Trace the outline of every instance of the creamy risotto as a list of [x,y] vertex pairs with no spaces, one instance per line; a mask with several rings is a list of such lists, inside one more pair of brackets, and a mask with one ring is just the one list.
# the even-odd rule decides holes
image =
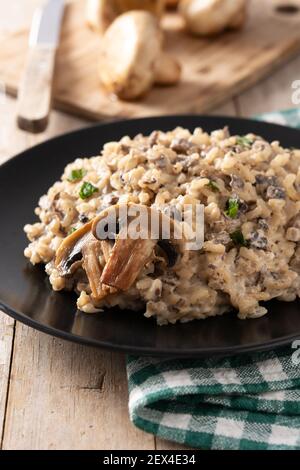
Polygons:
[[[198,127],[192,132],[180,127],[168,132],[155,131],[149,136],[138,135],[134,138],[124,137],[118,142],[106,143],[100,156],[78,159],[66,167],[61,179],[52,186],[46,195],[42,196],[35,211],[40,221],[24,228],[30,242],[24,253],[32,264],[44,263],[53,290],[74,289],[78,294],[78,309],[91,314],[112,306],[143,311],[146,317],[156,317],[158,324],[184,322],[222,314],[234,308],[242,319],[260,317],[268,311],[261,303],[276,298],[287,301],[294,301],[300,294],[300,150],[282,148],[278,142],[269,143],[257,135],[231,136],[227,128],[208,133]],[[176,254],[176,248],[149,241],[148,245],[127,244],[118,240],[118,234],[111,242],[98,240],[93,234],[92,225],[97,215],[112,206],[132,203],[149,207],[178,220],[177,215],[185,204],[204,204],[205,238],[203,247],[196,251],[185,251]]]

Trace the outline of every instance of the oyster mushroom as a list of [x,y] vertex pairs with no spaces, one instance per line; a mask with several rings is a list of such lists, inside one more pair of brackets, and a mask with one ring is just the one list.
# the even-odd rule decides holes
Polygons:
[[93,298],[98,301],[107,296],[108,294],[116,292],[116,290],[104,284],[101,280],[103,270],[100,264],[100,257],[103,252],[102,247],[102,243],[96,240],[94,241],[90,240],[88,243],[84,244],[82,249],[83,261],[83,267],[87,275]]
[[[93,236],[92,229],[93,220],[81,227],[64,239],[56,253],[55,264],[61,276],[71,276],[78,268],[83,267],[87,275],[93,298],[96,300],[100,300],[106,296],[106,295],[115,291],[101,282],[102,268],[100,264],[100,255],[104,253],[103,245],[108,242],[100,242]],[[109,253],[107,250],[105,259],[108,259]]]
[[164,9],[164,0],[91,0],[87,0],[86,9],[86,20],[88,25],[94,30],[103,34],[108,27],[119,15],[131,10],[146,10],[159,17],[160,17]]
[[128,100],[135,99],[143,95],[156,83],[166,85],[170,85],[178,82],[181,72],[180,65],[172,58],[163,53],[162,48],[163,37],[157,19],[151,14],[145,11],[131,11],[120,16],[110,25],[103,37],[99,68],[100,79],[103,86],[107,91],[116,95],[122,99]]
[[[158,246],[160,253],[166,260],[166,264],[170,267],[174,266],[184,249],[184,241],[178,237],[181,233],[177,222],[155,209],[136,204],[122,204],[111,206],[88,223],[68,236],[59,247],[56,254],[55,264],[61,276],[71,276],[80,266],[85,270],[93,298],[98,301],[117,290],[128,290],[133,284],[144,267],[154,256],[154,249]],[[131,232],[132,227],[129,222],[139,223],[141,233]],[[104,267],[99,262],[102,254],[106,263]],[[137,217],[142,214],[142,218]]]
[[[128,290],[132,285],[145,265],[152,258],[155,246],[158,245],[160,249],[165,255],[169,267],[175,266],[180,254],[184,249],[184,245],[183,240],[179,238],[174,238],[179,236],[179,228],[175,221],[164,214],[152,208],[146,206],[135,204],[123,205],[115,205],[104,211],[94,220],[92,230],[94,235],[98,240],[102,240],[109,235],[114,239],[114,244],[109,256],[101,277],[101,281],[105,284],[121,290]],[[135,239],[135,232],[131,232],[130,222],[139,220],[139,233]],[[111,233],[108,228],[109,220],[118,228],[118,233]],[[122,220],[122,211],[127,212],[126,222],[125,226]]]
[[56,253],[55,265],[59,272],[63,276],[67,276],[72,274],[78,267],[82,265],[82,252],[83,246],[87,244],[90,241],[94,239],[91,231],[92,227],[92,220],[90,222],[84,225],[80,228],[66,237],[60,245]]
[[246,13],[246,0],[181,0],[179,4],[179,10],[185,19],[188,30],[194,34],[202,36],[207,36],[217,34],[227,29],[233,28],[233,29],[241,27],[245,21]]

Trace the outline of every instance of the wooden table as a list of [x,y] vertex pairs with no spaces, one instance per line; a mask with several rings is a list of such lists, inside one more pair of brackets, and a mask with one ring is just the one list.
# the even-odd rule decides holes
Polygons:
[[[0,444],[3,449],[100,449],[106,450],[131,449],[181,449],[181,446],[157,439],[136,429],[129,421],[127,406],[127,387],[124,355],[102,351],[73,344],[45,335],[14,321],[0,312]],[[213,114],[225,114],[237,116],[250,116],[257,113],[292,107],[292,81],[300,78],[300,55],[266,80],[215,110]],[[15,125],[16,104],[14,99],[3,100],[0,95],[0,163],[22,150],[61,133],[88,125],[88,122],[73,118],[62,113],[53,112],[49,129],[43,134],[34,137],[18,130]],[[0,0],[0,37],[3,30],[20,28],[30,21],[32,11],[40,0]]]

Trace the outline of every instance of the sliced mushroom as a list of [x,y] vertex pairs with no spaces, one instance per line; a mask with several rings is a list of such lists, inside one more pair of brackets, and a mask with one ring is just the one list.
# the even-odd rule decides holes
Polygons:
[[87,275],[93,298],[98,301],[105,297],[110,293],[116,292],[116,290],[104,284],[101,280],[103,270],[100,264],[100,257],[103,251],[102,248],[102,242],[95,240],[91,240],[87,243],[82,246],[83,262],[83,267]]
[[131,287],[141,271],[141,270],[150,259],[156,242],[152,240],[141,240],[143,239],[134,240],[129,238],[123,239],[117,238],[101,277],[101,282],[107,285],[115,287],[121,290],[127,290]]
[[196,35],[207,36],[217,34],[226,29],[234,28],[238,28],[242,26],[245,20],[246,14],[246,0],[181,0],[179,6],[179,10],[185,19],[189,31]]
[[100,79],[103,86],[107,91],[116,95],[122,99],[129,100],[138,98],[147,92],[155,82],[166,85],[176,83],[180,77],[180,67],[175,60],[162,53],[162,34],[157,19],[150,13],[143,11],[131,11],[120,16],[115,20],[107,30],[103,37],[99,68]]
[[103,33],[116,18],[119,15],[131,10],[146,10],[159,17],[160,17],[164,9],[164,0],[91,0],[87,0],[86,15],[86,19],[89,26],[94,30],[98,32]]
[[106,264],[108,261],[109,257],[112,250],[112,245],[108,240],[104,240],[99,243],[101,243],[102,253],[104,257]]
[[92,221],[91,221],[78,229],[63,240],[56,253],[55,264],[59,271],[62,276],[71,275],[82,263],[82,249],[84,245],[94,238],[91,232],[92,225]]
[[[184,240],[180,238],[181,232],[178,222],[153,208],[136,204],[122,204],[109,207],[91,221],[67,237],[57,250],[55,264],[62,276],[68,276],[74,273],[76,269],[82,266],[86,273],[92,293],[92,298],[98,301],[102,299],[108,294],[116,292],[116,289],[127,290],[131,287],[144,267],[151,259],[156,257],[154,251],[157,244],[160,251],[159,255],[163,254],[167,267],[173,267],[184,250]],[[131,232],[130,222],[134,222],[141,224],[139,232]],[[100,263],[100,255],[103,255],[106,263],[103,269]]]
[[[119,233],[115,237],[115,242],[101,277],[101,282],[107,285],[123,290],[129,289],[137,278],[141,271],[154,253],[154,249],[157,244],[164,253],[170,267],[175,265],[184,245],[183,240],[175,238],[176,234],[176,222],[164,214],[146,206],[134,204],[124,205],[120,204],[109,208],[101,213],[94,221],[92,229],[95,237],[100,240],[107,236],[109,229],[107,225],[110,217],[114,223],[118,223],[119,229]],[[141,217],[140,222],[147,224],[139,229],[145,233],[139,233],[137,238],[133,238],[134,233],[130,233],[130,222],[136,219],[134,214],[147,214],[146,221]],[[122,222],[122,212],[129,210],[126,220],[126,227]],[[157,222],[153,228],[152,220]]]

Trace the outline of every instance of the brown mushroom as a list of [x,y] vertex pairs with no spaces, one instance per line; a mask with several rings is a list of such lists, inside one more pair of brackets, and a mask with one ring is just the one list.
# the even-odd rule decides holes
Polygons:
[[[175,265],[178,259],[179,255],[183,250],[183,246],[182,239],[176,239],[176,229],[179,233],[179,228],[173,219],[162,213],[152,208],[146,206],[135,204],[123,204],[112,206],[103,212],[94,220],[92,230],[95,238],[101,240],[108,235],[115,239],[114,245],[110,253],[108,260],[101,276],[101,280],[104,284],[115,287],[121,290],[128,290],[134,282],[147,262],[151,259],[155,246],[158,245],[167,259],[167,265],[170,267]],[[130,227],[130,222],[136,218],[134,214],[143,212],[148,215],[146,221],[141,220],[142,224],[146,222],[146,226],[140,228],[145,232],[136,238],[130,238]],[[109,232],[108,222],[110,218],[115,225],[117,234]],[[120,217],[123,211],[127,211],[126,226],[122,228],[122,221]],[[154,228],[151,221],[158,221]]]
[[[71,276],[80,266],[85,270],[91,290],[92,296],[96,301],[102,300],[105,296],[118,290],[128,290],[133,284],[146,264],[155,256],[154,251],[157,245],[164,258],[168,267],[174,267],[184,249],[184,242],[179,236],[181,232],[177,222],[153,208],[136,204],[121,204],[119,205],[111,206],[88,223],[68,236],[59,247],[56,254],[55,264],[61,276]],[[131,232],[130,222],[137,222],[141,225],[139,233]],[[106,263],[104,267],[100,264],[100,256],[103,255]],[[146,215],[146,219],[138,219],[139,215]]]
[[160,17],[164,9],[164,0],[91,0],[87,0],[86,13],[86,19],[89,26],[94,30],[101,33],[104,33],[111,23],[120,15],[131,10],[145,10],[159,17]]
[[108,242],[100,242],[92,235],[92,225],[93,221],[90,222],[81,227],[64,239],[56,253],[55,264],[61,276],[71,276],[78,268],[83,267],[87,276],[91,290],[92,296],[95,300],[100,300],[108,294],[116,291],[101,282],[102,268],[100,264],[100,256],[102,253],[107,261],[108,257],[108,252],[104,253],[104,245],[107,244],[107,249],[109,246]]
[[207,36],[217,34],[229,28],[238,28],[242,26],[245,20],[246,14],[246,0],[181,0],[179,4],[179,10],[186,22],[188,30],[196,35]]
[[150,13],[143,11],[131,11],[120,16],[112,23],[103,36],[99,67],[99,74],[102,85],[107,91],[116,95],[122,99],[129,100],[139,98],[144,94],[155,84],[171,85],[177,83],[180,78],[181,68],[175,59],[163,53],[162,48],[163,37],[157,19]]
[[78,267],[82,265],[82,249],[84,245],[94,238],[91,232],[92,225],[92,221],[91,221],[75,231],[65,238],[59,247],[56,253],[55,264],[59,272],[63,276],[71,275]]
[[101,279],[102,274],[103,270],[99,260],[102,253],[102,244],[97,240],[91,240],[82,247],[83,262],[83,267],[87,275],[93,298],[98,301],[105,297],[110,293],[117,291],[104,284]]

